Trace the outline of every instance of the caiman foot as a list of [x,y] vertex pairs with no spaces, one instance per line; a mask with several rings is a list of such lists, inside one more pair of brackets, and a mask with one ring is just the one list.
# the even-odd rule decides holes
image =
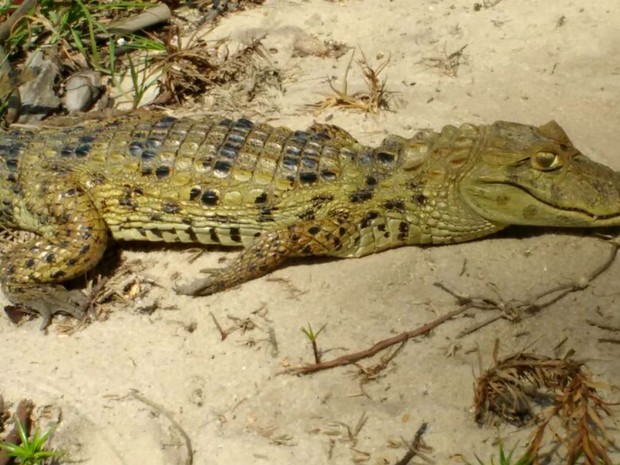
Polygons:
[[208,276],[191,281],[186,284],[177,284],[174,288],[177,293],[187,295],[201,296],[208,295],[233,287],[245,282],[265,275],[276,269],[289,257],[339,255],[346,255],[347,251],[342,247],[354,243],[354,237],[358,234],[356,225],[346,221],[346,215],[336,212],[332,216],[322,221],[304,221],[282,229],[267,232],[258,237],[249,247],[240,252],[234,260],[227,266],[222,268],[201,270]]
[[13,303],[24,307],[26,311],[41,315],[42,320],[41,329],[44,330],[50,323],[53,316],[58,313],[64,313],[79,319],[83,319],[90,302],[86,295],[78,290],[68,290],[60,285],[19,285],[3,286],[3,291],[6,297]]
[[176,284],[174,290],[179,294],[199,296],[209,295],[233,287],[250,280],[263,276],[276,268],[288,257],[298,244],[291,240],[291,236],[295,231],[291,228],[274,231],[262,235],[247,248],[240,252],[237,256],[228,266],[221,268],[200,270],[208,275],[184,284]]

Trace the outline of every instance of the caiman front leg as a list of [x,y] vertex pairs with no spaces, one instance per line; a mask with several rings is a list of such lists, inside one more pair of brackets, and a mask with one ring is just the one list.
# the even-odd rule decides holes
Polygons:
[[251,245],[245,249],[228,265],[222,268],[201,270],[206,276],[192,281],[187,284],[175,285],[175,291],[180,294],[191,295],[209,295],[233,287],[242,283],[265,275],[274,270],[288,258],[308,256],[345,256],[353,247],[359,234],[355,223],[348,221],[343,215],[335,215],[322,220],[314,220],[302,221],[290,226],[263,233]]
[[3,292],[11,302],[22,305],[42,316],[43,322],[42,327],[46,327],[54,313],[64,312],[78,318],[83,317],[86,303],[86,297],[79,291],[68,291],[60,283],[82,275],[96,265],[104,253],[108,240],[108,228],[83,189],[78,186],[68,186],[55,177],[49,180],[37,180],[30,193],[25,193],[21,201],[14,206],[14,220],[18,227],[35,232],[39,236],[27,242],[14,245],[3,257],[1,271]]

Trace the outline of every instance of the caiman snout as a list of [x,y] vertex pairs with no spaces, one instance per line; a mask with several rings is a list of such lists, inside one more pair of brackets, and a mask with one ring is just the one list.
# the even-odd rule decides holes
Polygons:
[[461,182],[460,190],[467,203],[480,215],[490,221],[506,225],[510,224],[573,227],[596,227],[620,225],[620,173],[591,160],[576,149],[557,123],[551,122],[538,128],[514,123],[499,122],[488,128],[488,145],[480,150],[477,161]]

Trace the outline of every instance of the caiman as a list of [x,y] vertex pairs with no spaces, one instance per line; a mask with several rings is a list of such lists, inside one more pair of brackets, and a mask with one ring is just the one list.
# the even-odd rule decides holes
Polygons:
[[575,148],[561,127],[553,121],[538,127],[501,121],[488,125],[445,126],[440,132],[423,131],[411,138],[388,136],[377,148],[361,144],[345,131],[329,125],[316,125],[303,132],[248,121],[212,118],[192,119],[149,114],[84,124],[76,127],[37,130],[16,129],[0,134],[0,226],[35,232],[33,240],[15,244],[2,260],[2,289],[9,300],[49,318],[58,311],[81,317],[86,298],[80,291],[68,291],[61,283],[80,276],[97,265],[111,241],[162,241],[245,247],[227,267],[209,270],[195,280],[176,286],[177,293],[205,296],[269,273],[290,257],[316,256],[359,257],[403,245],[457,243],[487,236],[511,225],[570,227],[596,227],[620,225],[620,174],[587,158]]

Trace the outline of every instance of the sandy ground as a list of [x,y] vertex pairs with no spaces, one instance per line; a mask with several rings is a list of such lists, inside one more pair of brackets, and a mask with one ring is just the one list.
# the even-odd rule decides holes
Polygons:
[[[499,321],[459,339],[458,332],[497,313],[473,312],[442,325],[428,337],[410,341],[379,377],[362,385],[355,367],[340,368],[304,377],[279,374],[285,367],[312,361],[312,351],[300,327],[325,328],[318,341],[327,358],[366,348],[379,340],[416,327],[458,307],[454,299],[433,284],[438,282],[466,294],[523,300],[551,286],[579,279],[606,259],[610,246],[592,234],[517,229],[493,238],[455,246],[399,249],[357,260],[297,263],[230,291],[204,298],[177,297],[169,287],[175,271],[188,275],[234,253],[218,251],[203,256],[188,266],[188,251],[130,250],[122,253],[123,262],[140,259],[146,268],[141,274],[163,285],[150,291],[160,306],[153,314],[137,313],[134,304],[117,304],[109,318],[66,336],[59,318],[44,336],[36,319],[16,327],[3,315],[0,319],[1,361],[0,393],[11,402],[29,396],[51,419],[63,418],[53,442],[70,453],[71,458],[87,465],[187,463],[183,439],[169,418],[128,394],[135,391],[168,412],[190,437],[196,464],[223,465],[237,464],[342,463],[393,464],[407,452],[401,440],[410,440],[423,421],[430,423],[424,438],[436,463],[448,464],[492,456],[497,429],[475,426],[472,411],[474,374],[491,363],[494,339],[500,339],[502,354],[526,348],[549,356],[565,337],[560,354],[572,347],[598,380],[620,384],[620,345],[598,341],[615,335],[588,322],[592,320],[619,328],[618,297],[619,259],[588,287],[518,322]],[[376,144],[388,133],[411,135],[418,129],[465,122],[482,123],[504,120],[541,124],[555,118],[584,153],[619,170],[620,124],[620,6],[616,0],[557,0],[503,1],[476,9],[472,0],[343,0],[269,0],[258,8],[228,16],[209,36],[242,40],[263,35],[273,63],[290,73],[283,92],[275,102],[279,110],[264,116],[275,123],[302,129],[316,120],[341,125],[365,143]],[[340,58],[292,57],[294,40],[304,33],[341,42],[364,52],[371,65],[392,58],[386,72],[388,89],[396,93],[392,111],[373,116],[339,110],[313,114],[302,106],[322,99],[329,91],[326,76],[342,79],[350,54]],[[456,77],[432,63],[466,45]],[[508,445],[527,440],[528,432],[504,425],[498,430]],[[248,318],[252,323],[222,341],[213,317],[226,329]],[[364,89],[359,71],[354,64],[349,81],[350,91]],[[368,418],[354,440],[347,434],[365,414]],[[617,391],[606,398],[618,400]]]

